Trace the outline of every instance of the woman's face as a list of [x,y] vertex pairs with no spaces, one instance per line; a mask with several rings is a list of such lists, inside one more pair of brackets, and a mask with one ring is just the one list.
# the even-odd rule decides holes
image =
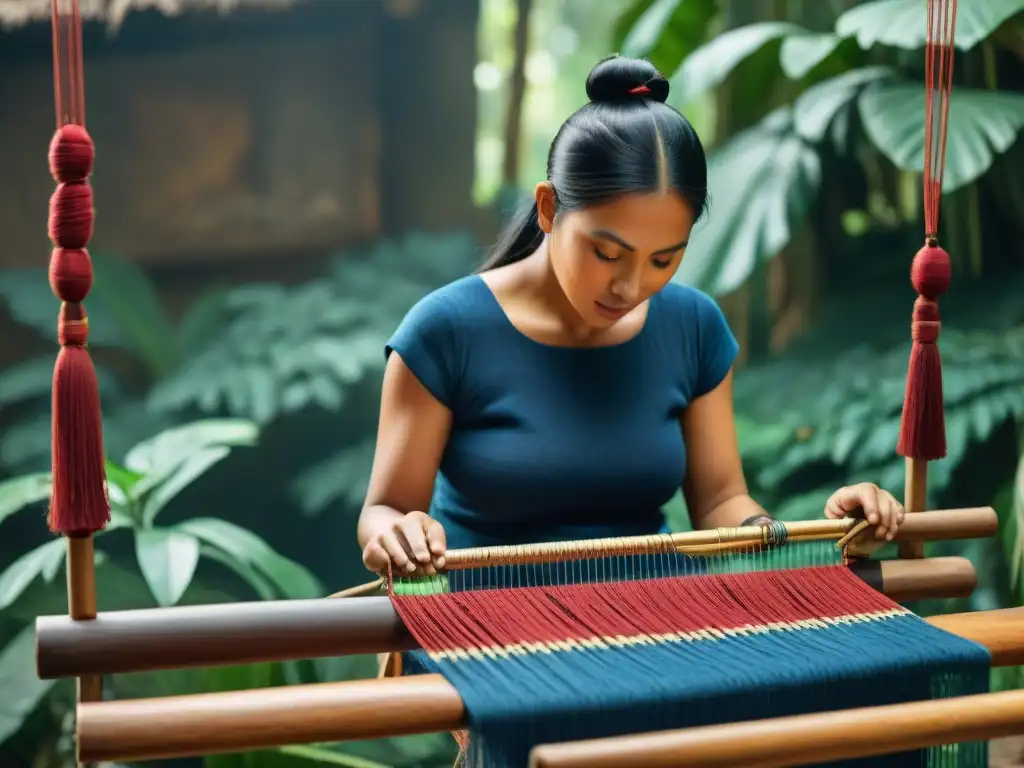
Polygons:
[[[556,276],[568,300],[587,325],[596,328],[608,328],[664,287],[678,269],[694,224],[694,214],[689,204],[675,192],[626,195],[607,204],[556,216],[549,233],[549,257]],[[545,206],[538,188],[538,206],[542,227],[547,230],[544,213]]]

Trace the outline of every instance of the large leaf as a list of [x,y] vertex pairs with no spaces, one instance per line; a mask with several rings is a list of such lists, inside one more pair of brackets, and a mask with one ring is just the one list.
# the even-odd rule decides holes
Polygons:
[[226,446],[218,445],[199,449],[191,455],[147,495],[143,502],[142,515],[144,525],[151,525],[161,510],[181,492],[211,468],[229,455],[231,449]]
[[[974,181],[987,171],[997,155],[1006,151],[1014,142],[1024,123],[1024,94],[955,88],[950,102],[945,171],[943,189],[948,193]],[[901,169],[922,173],[924,168],[925,110],[925,89],[920,85],[905,83],[893,83],[865,89],[859,99],[859,108],[865,130],[878,149]]]
[[[847,11],[836,21],[836,33],[842,37],[855,37],[859,45],[866,49],[878,44],[913,50],[924,47],[926,41],[927,23],[927,7],[924,0],[875,0],[857,5]],[[958,4],[955,34],[955,46],[962,50],[969,50],[987,38],[1004,22],[1024,10],[1024,0],[970,0]]]
[[164,376],[178,364],[181,357],[176,330],[164,309],[154,284],[140,267],[116,255],[92,253],[96,276],[92,296],[110,312],[133,350],[145,363],[154,379]]
[[51,476],[49,472],[24,475],[0,482],[0,523],[10,516],[30,505],[49,500],[51,494],[52,484]]
[[323,589],[315,577],[303,566],[279,554],[257,535],[230,522],[215,518],[196,518],[177,525],[176,529],[195,537],[206,544],[219,550],[227,556],[220,561],[232,568],[245,579],[249,570],[254,569],[272,583],[282,597],[293,599],[315,598],[323,596]]
[[794,231],[805,219],[820,184],[820,160],[814,148],[793,133],[789,111],[780,110],[756,127],[736,135],[709,157],[708,170],[712,200],[708,218],[695,233],[693,243],[674,279],[717,294],[728,293],[742,284],[758,264],[774,257],[789,243]]
[[21,556],[0,573],[0,610],[6,608],[16,601],[38,576],[43,576],[46,581],[52,581],[64,561],[66,545],[62,538],[50,540]]
[[794,127],[799,135],[811,142],[821,142],[836,116],[843,108],[852,102],[867,84],[874,83],[892,76],[892,70],[885,67],[867,67],[849,71],[841,75],[823,81],[809,88],[797,98],[793,106]]
[[179,530],[169,529],[143,529],[137,531],[135,537],[136,556],[140,570],[158,604],[164,607],[176,605],[191,582],[199,559],[199,542],[196,537]]
[[210,419],[195,422],[167,430],[152,438],[137,445],[128,452],[124,463],[127,469],[145,476],[132,490],[136,494],[146,493],[165,482],[198,452],[215,447],[254,445],[258,435],[258,427],[250,421],[233,419]]
[[772,21],[751,24],[728,31],[716,37],[690,54],[671,77],[671,104],[679,106],[686,105],[699,96],[721,84],[740,63],[770,43],[778,43],[786,35],[806,33],[804,29],[798,25],[782,21]]
[[684,58],[706,40],[710,23],[718,11],[716,0],[654,0],[640,14],[626,35],[620,47],[623,55],[636,57],[647,56],[655,65],[667,69],[675,69]]
[[816,34],[803,34],[787,36],[783,41],[780,50],[780,66],[788,78],[796,80],[804,77],[836,50],[842,39],[836,35],[829,33],[818,33]]
[[30,622],[0,653],[0,745],[18,731],[26,719],[35,709],[55,684],[56,680],[40,680],[36,673],[35,656],[35,627]]

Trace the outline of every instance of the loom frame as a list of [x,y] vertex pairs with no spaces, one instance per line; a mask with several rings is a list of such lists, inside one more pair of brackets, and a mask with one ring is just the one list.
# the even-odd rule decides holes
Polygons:
[[[146,699],[79,704],[77,726],[79,758],[82,762],[132,761],[245,751],[289,744],[358,740],[458,730],[465,727],[465,710],[457,690],[438,673],[402,677]],[[995,666],[1024,665],[1024,607],[927,618],[930,624],[989,648]]]

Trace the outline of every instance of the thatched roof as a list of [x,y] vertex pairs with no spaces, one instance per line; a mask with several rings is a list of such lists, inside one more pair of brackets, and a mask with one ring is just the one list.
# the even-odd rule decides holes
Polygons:
[[[200,10],[214,10],[221,13],[228,13],[239,7],[252,7],[267,10],[279,10],[293,6],[298,0],[78,0],[81,13],[84,20],[104,20],[111,28],[117,28],[128,14],[135,11],[156,10],[168,16],[175,16],[187,11]],[[7,30],[31,23],[48,22],[51,11],[51,0],[0,0],[0,30]],[[70,7],[70,0],[59,0],[61,7]]]

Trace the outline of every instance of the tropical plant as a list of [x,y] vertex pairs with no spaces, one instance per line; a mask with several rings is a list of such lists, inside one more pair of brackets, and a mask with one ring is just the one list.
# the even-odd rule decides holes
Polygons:
[[[620,51],[634,55],[647,55],[671,76],[671,103],[681,108],[730,80],[742,87],[744,104],[767,115],[723,140],[709,158],[709,184],[715,196],[711,216],[698,235],[676,278],[724,294],[741,286],[758,266],[774,258],[794,239],[819,195],[825,191],[823,168],[830,157],[861,167],[863,179],[878,179],[876,152],[902,171],[920,173],[924,163],[924,87],[919,81],[920,65],[899,52],[919,50],[924,42],[925,10],[918,0],[876,0],[855,5],[837,18],[832,32],[820,34],[788,21],[765,21],[727,30],[706,40],[715,29],[722,3],[712,0],[638,0],[622,18]],[[1024,94],[996,90],[994,52],[1001,49],[1020,51],[1019,15],[1024,9],[1024,0],[991,0],[960,8],[956,44],[963,55],[984,47],[986,83],[958,86],[950,106],[948,155],[943,189],[947,194],[976,183],[1014,143],[1024,123]],[[1014,206],[1024,201],[1024,185],[1012,181]]]
[[[188,518],[175,523],[163,523],[157,518],[179,494],[240,447],[254,445],[258,432],[256,425],[243,420],[204,420],[170,429],[131,448],[121,464],[106,462],[112,521],[97,537],[97,561],[100,597],[103,607],[142,607],[148,604],[177,605],[191,588],[193,597],[207,602],[225,599],[230,592],[214,593],[193,582],[201,557],[226,567],[263,599],[320,597],[325,592],[315,577],[304,567],[280,555],[254,533],[215,517]],[[60,602],[53,599],[62,589],[56,577],[63,568],[66,552],[64,540],[53,537],[16,558],[0,575],[0,630],[11,639],[0,653],[0,682],[4,687],[4,706],[0,708],[0,743],[13,734],[54,686],[53,681],[40,681],[34,675],[32,618],[36,612],[60,611]],[[49,500],[50,474],[37,472],[0,482],[0,522]],[[129,534],[139,578],[114,555],[122,535]]]
[[[212,415],[247,418],[263,426],[310,407],[340,414],[353,414],[330,437],[336,452],[318,455],[307,473],[294,481],[295,495],[306,509],[316,513],[334,501],[357,496],[366,474],[365,426],[356,414],[377,410],[375,399],[384,362],[383,345],[410,307],[426,293],[471,271],[481,255],[477,245],[469,235],[412,233],[333,256],[326,276],[292,287],[274,283],[244,285],[205,292],[175,325],[164,312],[152,284],[139,268],[110,254],[96,255],[96,287],[89,299],[91,341],[104,395],[104,432],[112,453],[119,456],[137,441],[186,417]],[[26,471],[45,465],[49,452],[49,401],[53,355],[31,359],[0,372],[0,416],[11,412],[19,417],[0,433],[0,465]],[[42,270],[0,271],[0,295],[14,319],[46,337],[52,336],[57,311]],[[118,353],[127,353],[143,372],[142,382],[117,375],[104,361]]]
[[[96,274],[93,290],[86,303],[90,321],[90,341],[103,399],[105,441],[112,455],[121,455],[142,438],[170,426],[173,420],[145,409],[138,396],[153,382],[175,370],[200,350],[211,332],[220,326],[221,290],[211,290],[200,297],[177,324],[167,314],[154,286],[141,268],[115,254],[99,251],[91,254]],[[10,419],[0,434],[0,465],[12,471],[31,471],[45,466],[50,452],[49,402],[55,353],[51,352],[10,365],[0,372],[0,416]],[[33,330],[46,340],[54,338],[58,305],[51,292],[44,268],[0,270],[0,299],[15,322]]]
[[[818,510],[837,484],[868,477],[895,493],[901,493],[905,468],[896,451],[910,343],[903,343],[882,352],[863,344],[823,363],[794,355],[745,370],[737,382],[737,410],[759,427],[745,430],[750,437],[744,452],[751,478],[758,488],[780,503],[779,513],[805,517],[808,502]],[[930,466],[929,487],[934,499],[941,497],[965,459],[971,446],[985,443],[994,433],[1024,417],[1024,325],[1005,332],[947,330],[942,339],[948,456]],[[794,499],[793,490],[804,489],[810,476],[822,485]]]
[[298,286],[246,285],[229,291],[224,298],[229,324],[202,352],[179,371],[158,383],[151,392],[147,404],[155,413],[172,414],[190,410],[243,416],[262,424],[311,406],[340,415],[331,438],[342,446],[317,459],[292,482],[293,495],[307,513],[316,514],[337,501],[351,506],[361,503],[373,450],[372,417],[377,414],[384,345],[412,304],[432,290],[470,272],[481,254],[474,240],[466,234],[436,235],[413,233],[393,241],[383,241],[366,250],[346,253],[334,259],[328,275]]

